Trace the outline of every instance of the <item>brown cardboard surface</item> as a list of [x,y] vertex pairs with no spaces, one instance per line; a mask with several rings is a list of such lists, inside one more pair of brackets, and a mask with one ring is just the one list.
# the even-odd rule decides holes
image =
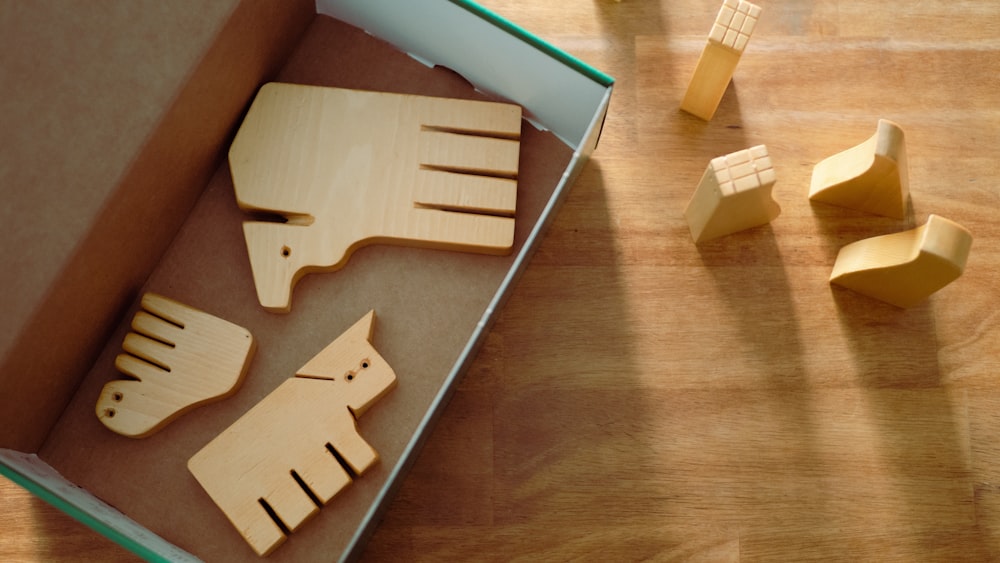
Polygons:
[[0,183],[5,198],[0,213],[7,260],[0,276],[0,422],[0,447],[37,451],[123,311],[135,296],[194,205],[219,162],[222,146],[261,77],[273,74],[315,12],[311,2],[226,2],[212,3],[143,1],[76,6],[61,2],[14,3],[0,10],[0,48],[6,53],[0,67],[0,81],[7,91],[0,99]]
[[[359,431],[379,453],[383,461],[334,499],[269,558],[276,561],[330,560],[343,551],[419,424],[512,263],[513,258],[387,246],[370,246],[357,251],[341,271],[305,276],[295,288],[290,315],[267,314],[257,303],[241,228],[243,216],[236,205],[227,165],[222,165],[144,289],[154,291],[247,327],[258,340],[258,351],[244,385],[234,397],[193,411],[150,438],[137,440],[121,437],[102,427],[93,411],[103,383],[119,377],[112,366],[128,324],[120,325],[40,452],[40,456],[63,474],[178,546],[210,561],[247,561],[256,557],[187,471],[186,460],[369,310],[377,311],[373,345],[396,370],[399,385],[359,420]],[[445,69],[426,67],[383,42],[344,24],[323,16],[317,17],[277,79],[289,82],[474,99],[483,97],[459,76]],[[569,162],[572,151],[558,139],[523,124],[514,253],[520,249]]]

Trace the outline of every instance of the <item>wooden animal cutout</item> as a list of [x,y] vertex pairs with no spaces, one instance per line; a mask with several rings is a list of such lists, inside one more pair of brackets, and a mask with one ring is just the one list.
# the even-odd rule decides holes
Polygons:
[[931,214],[925,224],[912,230],[866,239],[849,244],[839,251],[830,279],[832,283],[903,308],[911,307],[958,278],[963,272],[972,243],[971,233],[960,225],[942,217]]
[[878,123],[876,133],[863,143],[823,160],[814,167],[809,196],[810,200],[822,202],[903,220],[907,209],[908,190],[908,171],[903,130],[898,125],[882,118]]
[[357,247],[373,243],[387,243],[492,254],[508,254],[513,248],[521,111],[517,105],[273,83],[262,86],[230,148],[229,159],[238,205],[255,216],[243,226],[259,302],[270,311],[288,312],[293,285],[306,272],[339,269]]
[[744,0],[725,0],[718,14],[680,107],[683,110],[707,121],[711,120],[727,88],[759,18],[761,8]]
[[717,158],[711,161],[685,211],[685,216],[695,242],[699,243],[750,228],[769,223],[780,214],[780,208],[771,195],[776,178],[766,146],[760,145]]
[[269,554],[341,490],[378,461],[378,454],[357,432],[356,419],[396,385],[396,374],[370,343],[375,318],[373,310],[335,340],[271,393],[192,457],[188,463],[189,470],[255,551],[262,556]]
[[117,356],[115,363],[117,369],[135,379],[111,381],[105,385],[97,401],[96,413],[101,422],[110,429],[122,435],[137,438],[145,437],[159,430],[183,414],[201,405],[222,399],[235,393],[244,379],[255,349],[255,341],[246,329],[157,294],[146,293],[141,300],[141,310],[134,315],[129,332],[123,342],[124,353]]

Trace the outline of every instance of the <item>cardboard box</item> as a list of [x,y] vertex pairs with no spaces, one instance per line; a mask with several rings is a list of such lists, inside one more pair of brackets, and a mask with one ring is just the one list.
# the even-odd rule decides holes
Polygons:
[[[14,96],[0,105],[10,148],[0,169],[7,202],[2,216],[7,241],[18,250],[2,276],[4,317],[0,353],[0,472],[148,560],[246,561],[254,554],[185,468],[187,459],[371,308],[377,311],[374,345],[398,373],[398,387],[359,420],[360,432],[382,456],[379,466],[356,480],[269,558],[276,560],[326,560],[336,552],[347,558],[358,553],[417,454],[422,443],[598,139],[614,80],[466,0],[269,2],[229,0],[224,2],[121,3],[78,13],[69,7],[20,6],[0,22],[1,40],[33,45],[1,68],[3,83],[16,85]],[[514,253],[503,257],[385,246],[361,248],[339,272],[307,276],[296,286],[290,315],[267,314],[257,303],[224,151],[259,85],[269,80],[451,97],[513,101],[524,108]],[[152,290],[249,328],[260,345],[244,386],[234,397],[195,410],[146,440],[133,440],[111,433],[98,422],[93,409],[103,383],[121,377],[112,366],[140,295]]]

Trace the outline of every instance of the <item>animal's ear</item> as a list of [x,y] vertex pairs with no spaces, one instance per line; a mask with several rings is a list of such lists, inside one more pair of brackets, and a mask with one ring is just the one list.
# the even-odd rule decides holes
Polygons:
[[370,311],[345,332],[342,336],[345,340],[362,340],[370,343],[372,337],[375,318],[375,314],[374,309]]
[[312,358],[296,372],[296,376],[327,379],[336,379],[342,377],[346,370],[352,369],[368,352],[373,331],[375,316],[373,309]]

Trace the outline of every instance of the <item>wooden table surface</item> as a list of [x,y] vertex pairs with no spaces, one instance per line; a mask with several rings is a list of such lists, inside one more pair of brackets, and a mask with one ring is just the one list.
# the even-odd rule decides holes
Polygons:
[[[366,560],[444,559],[782,561],[831,560],[1000,561],[1000,135],[1000,4],[993,0],[882,2],[867,0],[762,0],[763,14],[715,118],[707,124],[676,109],[721,2],[713,0],[482,0],[482,4],[616,77],[617,83],[600,144],[366,551]],[[827,284],[838,248],[852,241],[915,227],[933,213],[960,222],[975,237],[965,275],[920,306],[904,311]],[[906,133],[913,213],[903,222],[808,202],[807,195],[813,165],[872,136],[879,118],[893,119]],[[773,192],[783,211],[772,224],[695,247],[682,213],[710,158],[758,144],[768,146],[779,178]],[[5,481],[0,484],[0,561],[133,560],[124,550]]]

